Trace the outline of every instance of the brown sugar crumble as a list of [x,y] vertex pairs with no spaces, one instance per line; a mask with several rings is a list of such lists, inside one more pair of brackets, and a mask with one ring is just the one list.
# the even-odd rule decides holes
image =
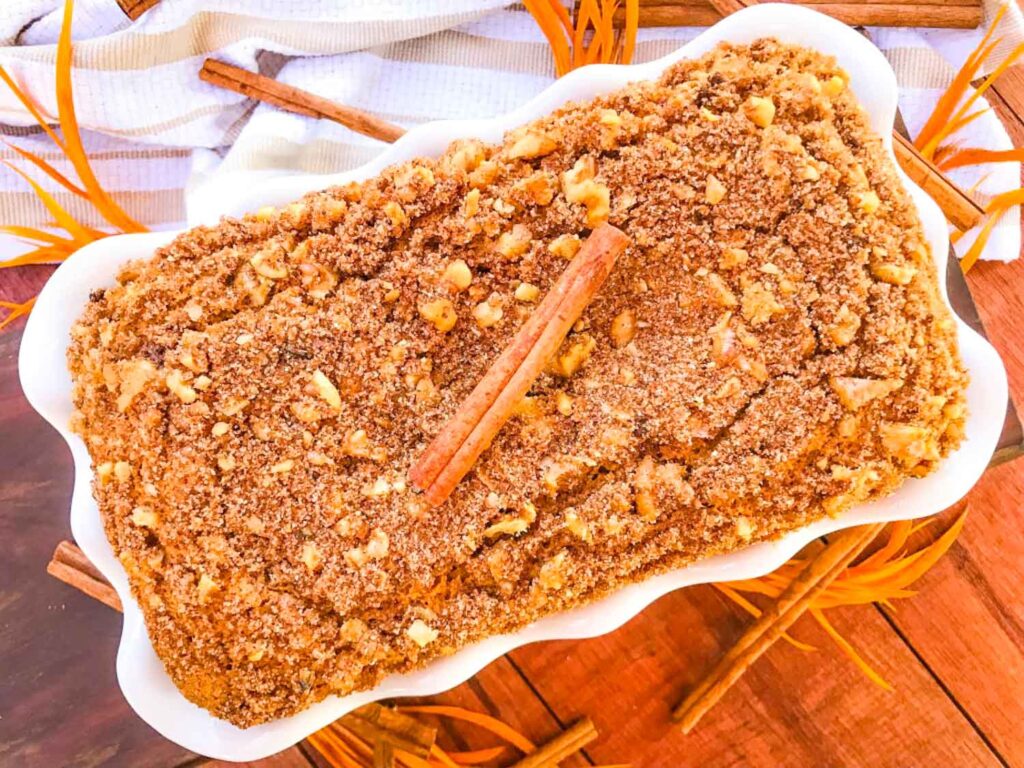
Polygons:
[[[563,110],[510,132],[501,146],[458,140],[442,157],[398,164],[372,179],[312,194],[291,205],[188,231],[148,260],[124,266],[115,287],[96,293],[74,330],[68,361],[75,380],[75,428],[87,444],[95,466],[94,491],[109,538],[130,578],[154,647],[185,696],[220,717],[246,727],[293,713],[327,696],[371,687],[382,678],[654,574],[771,537],[893,491],[906,477],[926,475],[963,437],[966,383],[950,314],[938,295],[935,268],[911,201],[833,59],[764,39],[749,46],[727,46],[672,67],[663,76]],[[406,472],[571,260],[590,229],[606,221],[626,231],[632,243],[521,406],[445,504],[432,510],[409,485]]]

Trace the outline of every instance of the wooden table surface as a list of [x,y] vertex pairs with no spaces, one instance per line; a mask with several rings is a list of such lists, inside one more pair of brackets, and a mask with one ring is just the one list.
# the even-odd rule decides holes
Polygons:
[[[891,612],[873,606],[833,610],[832,622],[897,689],[890,694],[868,682],[808,618],[797,623],[795,635],[820,649],[810,654],[781,643],[769,651],[688,737],[672,729],[669,709],[739,635],[750,619],[710,587],[694,587],[665,596],[615,633],[589,640],[535,644],[516,650],[454,690],[433,699],[494,713],[540,742],[581,715],[592,716],[602,737],[565,765],[577,766],[630,761],[635,767],[887,766],[1024,766],[1024,460],[990,470],[969,496],[971,512],[963,533],[948,555],[920,581],[918,595]],[[0,335],[0,765],[14,767],[217,766],[164,740],[130,712],[116,685],[114,663],[122,618],[114,612],[47,576],[45,568],[56,542],[69,537],[68,516],[73,466],[64,442],[27,406],[17,380],[16,359],[22,323]],[[967,278],[991,339],[1007,363],[1013,400],[1024,406],[1024,351],[1019,343],[1024,315],[1024,259],[1008,264],[980,263]],[[1018,146],[1024,146],[1024,69],[1007,71],[991,98]],[[0,272],[0,298],[22,299],[46,280],[48,268]],[[318,763],[315,752],[304,744],[257,763],[266,768],[307,768]],[[450,746],[484,746],[477,734],[449,728],[441,736]]]

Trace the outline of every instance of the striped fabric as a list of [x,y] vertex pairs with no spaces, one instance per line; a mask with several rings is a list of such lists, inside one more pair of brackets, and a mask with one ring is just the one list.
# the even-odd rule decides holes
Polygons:
[[[335,124],[289,115],[205,84],[196,76],[203,59],[212,55],[410,127],[433,119],[486,117],[512,109],[543,89],[554,78],[548,48],[532,18],[521,8],[499,0],[212,0],[164,0],[135,23],[128,22],[112,0],[77,0],[75,15],[75,97],[78,116],[97,175],[131,214],[153,228],[174,228],[187,222],[189,193],[233,180],[293,172],[326,173],[354,167],[373,157],[383,145]],[[918,129],[981,32],[877,29],[869,32],[895,68],[901,89],[901,107],[912,133]],[[55,114],[54,58],[62,4],[59,0],[0,0],[0,62],[38,101],[46,114]],[[0,85],[0,137],[43,155],[65,173],[73,174],[13,96]],[[0,222],[45,227],[49,217],[19,177],[0,167]],[[1016,163],[960,170],[955,179],[986,197],[1020,185]],[[698,35],[700,28],[665,28],[640,30],[636,61],[655,59]],[[991,113],[956,137],[966,145],[1008,149],[1011,140]],[[995,231],[985,257],[1009,260],[1020,251],[1019,220],[1015,211]],[[45,180],[42,185],[86,224],[102,224],[82,201]],[[1015,5],[1004,23],[1002,52],[1024,40],[1024,24]],[[0,238],[0,260],[24,251],[25,246],[12,238]],[[16,162],[16,153],[0,144],[0,158]],[[986,0],[988,16],[995,12],[996,0]]]

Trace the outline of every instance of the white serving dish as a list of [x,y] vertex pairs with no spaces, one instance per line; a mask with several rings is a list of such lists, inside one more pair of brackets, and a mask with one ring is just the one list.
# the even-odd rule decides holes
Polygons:
[[[931,477],[908,481],[898,492],[883,500],[854,508],[835,519],[824,519],[776,540],[691,565],[625,588],[591,605],[545,618],[513,634],[489,638],[412,674],[389,677],[373,690],[344,697],[332,697],[296,715],[244,731],[189,703],[175,688],[149,642],[140,609],[132,598],[126,576],[107,541],[90,488],[90,460],[82,440],[67,429],[71,412],[71,381],[64,362],[70,327],[82,311],[92,289],[112,285],[117,270],[126,260],[144,257],[172,239],[174,232],[113,237],[82,248],[61,266],[43,289],[24,334],[19,363],[22,386],[31,405],[62,434],[71,449],[76,467],[70,522],[76,542],[116,588],[125,608],[123,632],[117,658],[117,676],[125,697],[138,715],[167,738],[195,752],[225,760],[255,760],[285,748],[365,702],[385,698],[429,695],[455,686],[504,653],[531,642],[595,636],[617,628],[666,592],[694,584],[754,577],[772,571],[816,537],[854,525],[927,516],[944,509],[963,496],[979,478],[995,448],[1006,410],[1008,381],[995,349],[963,322],[957,322],[961,352],[971,375],[966,442]],[[220,190],[206,206],[235,213],[288,202],[313,189],[373,175],[389,164],[418,156],[438,155],[454,138],[471,136],[498,142],[506,130],[547,113],[570,100],[586,99],[641,79],[654,79],[673,62],[703,54],[721,40],[744,43],[767,35],[834,55],[851,76],[851,86],[889,149],[897,96],[895,76],[884,57],[870,42],[845,25],[805,8],[789,5],[759,5],[726,18],[687,45],[657,61],[631,67],[599,65],[572,72],[515,111],[495,119],[430,123],[412,130],[373,161],[355,171],[331,176],[292,176]],[[941,276],[945,274],[948,244],[946,223],[936,204],[907,178],[902,177],[917,206]]]

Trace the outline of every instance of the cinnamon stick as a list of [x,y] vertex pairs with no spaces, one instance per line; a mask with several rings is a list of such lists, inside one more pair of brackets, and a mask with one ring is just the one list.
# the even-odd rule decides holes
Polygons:
[[961,231],[966,231],[977,225],[985,214],[982,207],[952,182],[937,168],[922,156],[914,145],[900,134],[893,131],[893,147],[896,158],[904,172],[930,196],[939,206],[948,220]]
[[[921,0],[913,3],[873,2],[811,2],[807,0],[780,0],[807,6],[852,26],[919,27],[973,29],[981,24],[983,16],[980,4],[963,5],[926,3]],[[670,3],[653,5],[642,2],[639,13],[640,27],[689,26],[710,26],[726,15],[714,7],[709,0],[674,0]],[[739,4],[732,0],[716,0],[723,7]],[[616,21],[621,23],[625,16],[621,10],[616,15]]]
[[320,119],[328,119],[343,125],[356,132],[386,142],[394,142],[406,132],[403,128],[363,111],[342,105],[298,88],[280,83],[268,77],[213,59],[206,59],[198,75],[204,81],[257,100],[266,102],[290,112]]
[[599,289],[628,243],[626,235],[610,224],[602,224],[593,231],[568,267],[499,357],[491,366],[455,415],[434,439],[409,471],[410,482],[425,492],[426,501],[435,506],[443,503],[491,442],[557,350],[565,336]]
[[112,608],[121,612],[123,608],[117,593],[79,548],[70,542],[64,541],[58,545],[50,562],[47,566],[47,573]]
[[679,722],[683,732],[687,734],[743,674],[809,607],[815,598],[861,553],[883,528],[885,524],[872,525],[844,530],[836,535],[820,553],[811,560],[771,607],[763,613],[724,656],[709,674],[699,683],[673,712],[673,719]]
[[590,718],[583,718],[567,729],[515,764],[511,768],[551,768],[580,750],[599,736],[598,732]]
[[135,21],[146,11],[158,4],[160,0],[117,0],[117,4],[130,20]]

